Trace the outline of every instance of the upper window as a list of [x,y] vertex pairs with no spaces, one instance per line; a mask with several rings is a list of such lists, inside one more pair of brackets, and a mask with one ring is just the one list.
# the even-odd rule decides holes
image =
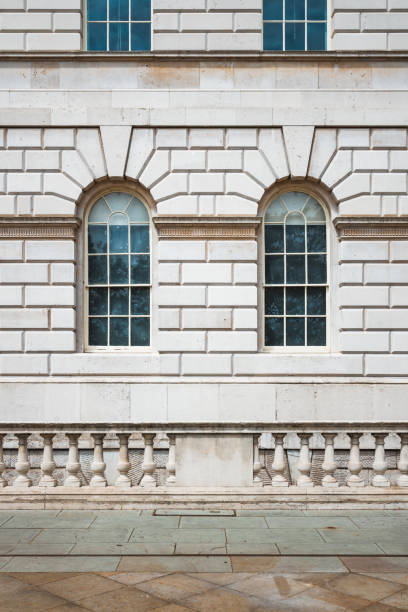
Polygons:
[[285,50],[289,51],[326,50],[327,10],[327,0],[263,0],[263,36],[264,50]]
[[150,226],[148,211],[141,201],[129,194],[116,192],[101,197],[91,208],[88,218],[87,245],[88,260],[87,273],[85,279],[88,319],[88,347],[137,347],[150,345]]
[[314,198],[303,192],[287,192],[274,199],[267,208],[264,219],[264,250],[265,254],[264,277],[264,347],[326,347],[327,309],[327,236],[328,228],[324,209]]
[[87,0],[87,49],[93,51],[139,51],[150,50],[151,46],[151,0]]

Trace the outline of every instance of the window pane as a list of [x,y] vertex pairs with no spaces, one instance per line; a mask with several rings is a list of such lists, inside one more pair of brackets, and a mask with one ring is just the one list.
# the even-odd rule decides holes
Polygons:
[[128,252],[128,225],[110,225],[109,228],[110,239],[109,240],[109,248],[111,253],[124,253]]
[[149,223],[149,216],[145,206],[137,198],[133,198],[126,210],[127,213],[131,222],[144,223],[142,222]]
[[89,22],[87,28],[87,46],[88,50],[95,51],[107,51],[107,23]]
[[308,225],[308,252],[326,252],[326,225]]
[[89,21],[95,20],[99,21],[103,21],[107,19],[107,0],[88,0],[87,5],[87,17]]
[[89,315],[108,315],[108,292],[107,288],[89,288]]
[[150,312],[150,288],[146,287],[133,287],[131,291],[131,315],[148,315]]
[[265,315],[284,315],[283,300],[283,295],[284,289],[280,287],[273,288],[265,288]]
[[150,50],[151,44],[151,26],[150,22],[148,23],[131,23],[131,50],[136,51]]
[[129,315],[129,288],[110,288],[110,315]]
[[283,346],[284,342],[284,322],[283,318],[266,317],[265,320],[265,346]]
[[128,259],[128,255],[113,255],[109,257],[110,261],[110,284],[129,284]]
[[308,318],[307,321],[308,346],[326,346],[326,318],[322,317],[320,318]]
[[110,346],[128,346],[129,320],[126,316],[122,318],[110,318]]
[[265,216],[265,223],[276,223],[283,222],[286,214],[287,213],[287,209],[283,202],[280,198],[276,198],[268,207]]
[[286,20],[305,20],[305,0],[286,0],[285,5],[285,16]]
[[317,51],[326,49],[326,23],[308,23],[307,28],[307,40],[308,50],[313,50]]
[[283,0],[264,0],[263,5],[263,20],[283,20]]
[[299,318],[288,317],[286,320],[286,346],[305,346],[305,320],[303,317]]
[[326,287],[309,287],[307,290],[307,313],[310,315],[326,315]]
[[306,201],[310,198],[307,194],[300,192],[289,192],[282,194],[281,199],[283,199],[289,211],[302,211]]
[[114,22],[109,24],[109,47],[111,51],[129,51],[129,27],[128,23],[116,23]]
[[115,212],[120,212],[120,213],[125,211],[131,199],[131,195],[127,193],[113,192],[106,195],[105,194],[105,198],[111,210]]
[[88,218],[89,223],[107,223],[109,217],[110,211],[106,203],[103,199],[100,199],[92,208]]
[[326,20],[327,16],[327,0],[307,0],[307,20]]
[[104,225],[88,225],[88,247],[89,253],[107,253],[107,227]]
[[131,251],[135,253],[149,253],[149,226],[145,226],[141,225],[139,226],[131,225]]
[[92,285],[103,284],[107,284],[107,256],[103,255],[88,256],[88,270],[89,284]]
[[326,221],[325,214],[323,209],[319,203],[315,199],[311,199],[306,205],[303,211],[306,217],[309,222],[318,221]]
[[301,284],[305,283],[305,257],[298,255],[286,255],[286,264],[287,268],[286,273],[286,282],[289,284]]
[[286,290],[286,315],[305,315],[305,291],[303,287],[287,287]]
[[151,17],[151,5],[150,0],[132,0],[131,7],[131,19],[134,21],[150,21]]
[[305,24],[297,22],[286,22],[285,31],[285,49],[290,51],[305,50]]
[[108,318],[89,318],[89,344],[93,346],[107,346],[107,324]]
[[286,252],[305,252],[305,230],[304,226],[298,225],[286,225]]
[[132,346],[150,346],[150,319],[145,317],[141,318],[131,318],[131,342]]
[[326,255],[308,255],[308,282],[312,284],[326,284],[327,279],[326,262]]
[[263,42],[264,50],[283,50],[283,23],[278,23],[264,22],[263,27]]
[[284,257],[280,255],[272,256],[267,255],[265,258],[265,278],[266,284],[284,284]]
[[149,284],[150,280],[150,257],[147,255],[131,255],[131,284]]
[[284,251],[283,225],[265,225],[265,252],[270,253],[280,253]]
[[129,21],[129,0],[109,0],[109,19],[112,21]]

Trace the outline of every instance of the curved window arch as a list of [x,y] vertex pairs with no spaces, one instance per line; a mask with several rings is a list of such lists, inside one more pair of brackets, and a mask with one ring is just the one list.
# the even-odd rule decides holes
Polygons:
[[318,201],[307,193],[293,191],[284,193],[273,199],[266,209],[264,220],[264,347],[325,347],[327,343],[327,314],[328,268],[327,262],[328,226],[325,209]]
[[90,209],[87,220],[87,272],[85,278],[87,325],[87,346],[91,348],[130,348],[150,345],[150,295],[151,285],[150,254],[150,218],[147,208],[137,197],[125,192],[111,192],[99,198]]

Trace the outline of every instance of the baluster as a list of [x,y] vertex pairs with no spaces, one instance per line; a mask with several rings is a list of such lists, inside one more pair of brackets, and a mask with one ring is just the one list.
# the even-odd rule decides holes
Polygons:
[[350,475],[347,480],[347,485],[351,487],[361,487],[365,486],[363,478],[361,475],[362,466],[360,458],[360,450],[359,445],[360,433],[353,433],[349,435],[351,442],[350,452],[348,465],[347,465]]
[[297,480],[297,486],[304,487],[313,487],[313,482],[310,476],[311,469],[312,465],[310,460],[309,451],[309,444],[310,434],[306,433],[298,434],[301,442],[298,465],[297,468],[300,473],[300,475]]
[[260,473],[262,466],[260,461],[259,446],[259,434],[255,434],[253,437],[253,486],[263,487],[263,483],[261,478]]
[[53,476],[53,473],[56,467],[56,465],[53,456],[53,450],[52,443],[54,434],[42,434],[44,442],[43,453],[43,458],[41,466],[42,475],[39,482],[39,486],[48,487],[54,487],[58,484],[56,480]]
[[334,473],[337,467],[335,460],[334,447],[334,439],[337,434],[331,433],[324,433],[323,436],[325,440],[325,449],[324,460],[322,466],[325,475],[322,480],[322,487],[338,487],[339,484],[334,476]]
[[5,434],[0,434],[0,488],[4,488],[8,485],[7,481],[4,479],[3,474],[6,468],[5,461],[4,463],[3,446],[3,440],[5,436]]
[[131,480],[128,475],[131,465],[129,461],[128,444],[128,440],[131,434],[122,433],[118,434],[120,447],[119,448],[119,460],[117,465],[117,469],[120,474],[116,481],[115,485],[119,487],[131,487]]
[[276,433],[272,435],[274,435],[275,444],[274,459],[273,457],[272,469],[275,474],[273,477],[271,482],[272,486],[288,487],[289,483],[284,474],[285,468],[286,466],[285,461],[285,457],[283,445],[283,441],[286,434],[282,433]]
[[169,452],[168,461],[166,465],[166,469],[168,474],[166,481],[166,485],[174,485],[176,482],[176,475],[175,452],[175,442],[176,438],[175,434],[167,434],[169,441]]
[[104,434],[96,433],[90,433],[94,441],[94,449],[93,460],[91,466],[91,470],[93,475],[90,481],[90,486],[99,487],[105,487],[107,483],[105,476],[106,465],[104,461],[103,454],[103,444]]
[[385,473],[387,468],[387,464],[385,454],[384,445],[384,441],[387,434],[374,434],[375,442],[375,452],[373,466],[374,476],[372,480],[372,486],[379,487],[390,487],[390,481],[385,477]]
[[143,475],[142,480],[141,478],[140,486],[145,487],[156,487],[156,481],[153,475],[155,471],[156,466],[154,461],[153,450],[153,440],[156,434],[146,433],[141,435],[143,436],[145,446],[144,451],[144,456],[142,465]]
[[18,451],[16,464],[15,469],[18,474],[13,483],[13,486],[20,487],[30,487],[32,483],[31,479],[27,475],[30,469],[30,465],[28,456],[27,441],[30,434],[16,434],[18,441]]
[[397,483],[399,487],[408,487],[408,433],[399,434],[401,439],[401,447],[399,460],[397,465],[400,475],[398,478]]
[[81,481],[79,475],[81,469],[79,456],[78,445],[78,439],[80,436],[80,434],[73,433],[69,433],[65,435],[67,435],[69,442],[69,446],[68,457],[66,467],[66,471],[69,473],[65,480],[64,486],[71,487],[81,487]]

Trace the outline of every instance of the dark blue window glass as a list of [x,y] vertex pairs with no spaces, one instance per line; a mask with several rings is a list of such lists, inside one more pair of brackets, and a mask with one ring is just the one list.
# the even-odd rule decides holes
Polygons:
[[307,324],[308,346],[326,346],[326,317],[308,317]]
[[89,344],[93,346],[106,346],[108,338],[107,339],[108,333],[107,334],[108,327],[108,319],[106,318],[93,317],[89,319]]
[[321,20],[325,21],[327,18],[327,0],[307,0],[307,20]]
[[119,23],[111,22],[109,28],[109,46],[111,51],[129,51],[129,27],[128,23]]
[[263,20],[283,20],[283,0],[264,0],[263,7]]
[[110,288],[110,315],[125,315],[129,314],[129,287],[122,287],[120,288]]
[[327,276],[326,255],[308,255],[308,282],[311,284],[326,284],[327,280]]
[[286,252],[299,253],[305,253],[305,227],[298,225],[286,225]]
[[124,253],[128,252],[128,225],[110,225],[109,230],[110,235],[109,246],[111,253]]
[[289,284],[301,284],[305,283],[305,257],[302,255],[286,255],[286,282]]
[[326,287],[308,287],[307,292],[307,315],[326,315]]
[[107,284],[108,280],[107,275],[107,256],[103,255],[94,255],[88,257],[88,269],[89,283],[90,285]]
[[283,317],[279,318],[275,317],[265,317],[265,344],[268,346],[283,346],[284,342],[284,321]]
[[89,315],[108,315],[108,288],[91,288],[89,291]]
[[285,49],[289,51],[300,51],[305,49],[305,24],[297,22],[286,22],[285,31]]
[[110,320],[110,346],[128,346],[129,342],[129,322],[128,317],[111,317]]
[[107,17],[107,0],[88,0],[87,5],[87,15],[88,21],[106,21]]
[[305,20],[305,0],[285,0],[285,20]]
[[132,0],[131,5],[131,19],[134,21],[151,21],[151,4],[150,0]]
[[308,23],[307,28],[307,32],[308,50],[313,50],[317,51],[326,49],[326,23]]
[[283,225],[265,225],[265,252],[270,253],[280,253],[284,252],[284,238]]
[[147,287],[133,287],[131,291],[131,315],[148,315],[150,312],[150,289]]
[[110,261],[110,284],[129,284],[129,264],[127,255],[111,255],[109,259]]
[[269,256],[267,255],[265,259],[265,280],[267,284],[284,284],[284,256]]
[[89,22],[87,29],[87,42],[88,50],[95,51],[107,51],[107,23]]
[[283,23],[264,22],[263,33],[263,42],[265,50],[270,50],[277,51],[283,49]]
[[131,318],[131,346],[148,346],[150,343],[150,319],[146,317],[142,317],[138,318]]
[[129,21],[129,0],[109,0],[109,17],[110,21]]
[[148,284],[150,281],[150,259],[148,255],[131,255],[131,284]]
[[286,287],[286,315],[305,315],[305,291],[303,287]]
[[88,225],[88,249],[89,253],[107,253],[107,229],[105,225]]
[[288,317],[286,320],[286,342],[287,346],[305,346],[305,319],[302,317],[295,318],[293,317]]
[[131,253],[149,253],[149,226],[137,225],[131,225]]
[[308,228],[307,244],[308,252],[326,252],[326,225],[309,225]]
[[265,290],[265,315],[284,315],[284,301],[283,299],[284,291],[283,287],[279,287],[273,288],[268,286]]
[[131,23],[131,51],[138,51],[149,50],[151,47],[151,27],[150,23]]

